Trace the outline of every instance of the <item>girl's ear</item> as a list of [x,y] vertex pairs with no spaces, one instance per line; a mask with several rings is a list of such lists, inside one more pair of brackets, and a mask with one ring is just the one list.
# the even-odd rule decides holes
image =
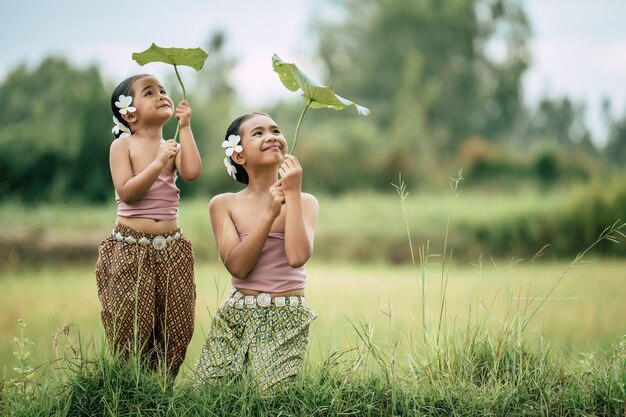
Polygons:
[[240,165],[244,165],[245,163],[245,158],[242,154],[238,152],[234,152],[231,157],[233,161]]
[[127,121],[129,124],[133,123],[137,121],[137,114],[136,116],[135,112],[127,112],[126,114],[122,115],[121,115],[123,119]]

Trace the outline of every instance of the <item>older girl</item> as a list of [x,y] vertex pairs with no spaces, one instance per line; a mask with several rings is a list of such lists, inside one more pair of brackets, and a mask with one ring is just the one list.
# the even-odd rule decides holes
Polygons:
[[197,370],[200,379],[216,381],[237,375],[248,369],[261,392],[270,391],[295,376],[302,365],[307,343],[309,323],[317,316],[305,303],[306,263],[312,254],[315,227],[318,214],[318,203],[314,196],[301,192],[302,169],[297,159],[287,153],[287,143],[280,129],[271,117],[262,113],[252,113],[240,117],[232,122],[226,133],[225,149],[227,157],[224,161],[228,171],[237,181],[246,184],[246,188],[237,193],[227,193],[214,196],[209,205],[212,228],[221,258],[231,275],[232,289],[226,302],[215,315]]

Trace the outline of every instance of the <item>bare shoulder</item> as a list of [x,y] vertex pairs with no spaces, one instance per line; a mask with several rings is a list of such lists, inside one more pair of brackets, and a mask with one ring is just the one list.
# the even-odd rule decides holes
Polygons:
[[209,211],[222,210],[227,210],[231,204],[234,199],[236,195],[235,193],[224,193],[213,196],[209,203]]
[[314,208],[319,208],[319,203],[316,197],[311,194],[307,193],[301,193],[301,201],[308,206],[310,206]]
[[127,152],[129,149],[129,143],[127,138],[118,138],[114,140],[113,141],[110,146],[110,152],[112,153]]
[[301,193],[302,201],[304,202],[308,202],[313,203],[319,205],[317,198],[311,194],[302,192],[304,193]]

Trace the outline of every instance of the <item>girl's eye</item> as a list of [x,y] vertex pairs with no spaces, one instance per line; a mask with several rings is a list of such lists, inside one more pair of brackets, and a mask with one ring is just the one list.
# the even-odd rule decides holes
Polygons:
[[165,90],[161,90],[161,94],[166,95],[167,95],[167,94]]
[[146,94],[146,96],[152,95],[152,92],[151,91],[147,91]]

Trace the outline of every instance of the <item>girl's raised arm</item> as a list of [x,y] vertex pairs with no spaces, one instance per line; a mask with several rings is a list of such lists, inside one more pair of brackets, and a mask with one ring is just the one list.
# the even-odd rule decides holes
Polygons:
[[176,111],[176,117],[180,122],[180,150],[176,157],[175,161],[177,170],[182,178],[186,181],[192,181],[198,178],[201,172],[202,164],[200,155],[191,129],[190,122],[192,110],[187,100],[183,100],[178,105]]

